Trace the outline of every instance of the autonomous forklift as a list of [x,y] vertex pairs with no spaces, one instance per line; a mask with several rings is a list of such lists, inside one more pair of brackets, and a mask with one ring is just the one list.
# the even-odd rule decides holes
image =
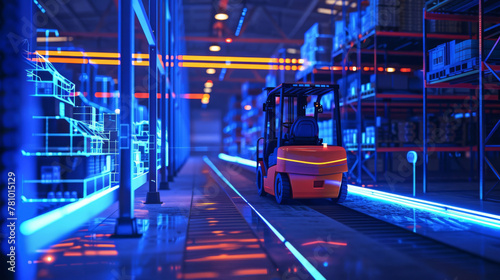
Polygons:
[[[278,204],[284,204],[290,199],[315,198],[329,198],[334,203],[343,202],[347,196],[348,188],[345,177],[343,173],[348,171],[346,152],[342,145],[341,126],[339,100],[339,86],[331,84],[283,83],[277,87],[269,90],[266,102],[262,105],[265,117],[264,130],[264,137],[259,138],[257,142],[257,187],[259,196],[274,195]],[[336,145],[328,145],[319,138],[318,117],[325,116],[321,102],[323,96],[333,93],[334,108],[332,112],[335,126]],[[259,145],[262,139],[263,146],[261,158]]]

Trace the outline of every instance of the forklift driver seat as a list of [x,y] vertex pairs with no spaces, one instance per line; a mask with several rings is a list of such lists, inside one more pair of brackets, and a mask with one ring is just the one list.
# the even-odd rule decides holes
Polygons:
[[319,129],[316,120],[312,117],[303,116],[296,119],[292,126],[290,131],[290,135],[289,144],[292,145],[317,145],[321,144],[318,135]]

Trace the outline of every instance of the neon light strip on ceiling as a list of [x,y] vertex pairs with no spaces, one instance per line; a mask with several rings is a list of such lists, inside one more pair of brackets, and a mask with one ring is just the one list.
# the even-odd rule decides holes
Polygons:
[[[177,59],[181,61],[200,61],[223,62],[238,62],[261,63],[266,63],[297,64],[301,64],[304,62],[300,59],[289,59],[291,58],[284,59],[261,57],[246,57],[224,56],[211,56],[189,55],[178,55]],[[94,52],[72,51],[54,51],[38,50],[37,52],[41,55],[52,57],[51,56],[79,57],[90,58],[120,58],[120,54],[113,52]],[[138,59],[149,59],[149,54],[143,53],[134,53],[131,57]]]
[[[349,184],[349,193],[351,193],[389,202],[407,206],[448,216],[456,218],[463,219],[476,223],[497,228],[500,228],[500,215],[492,214],[473,210],[424,200],[385,192],[353,185]],[[220,159],[231,162],[238,163],[245,159],[237,157],[225,157],[228,155],[219,154]]]
[[216,174],[221,178],[223,182],[227,184],[242,200],[246,202],[248,206],[252,209],[271,230],[285,245],[294,256],[304,267],[311,275],[315,279],[326,279],[297,249],[288,241],[284,237],[268,220],[263,217],[261,213],[254,208],[252,204],[247,201],[239,192],[224,176],[217,168],[208,158],[207,156],[204,156],[203,159]]

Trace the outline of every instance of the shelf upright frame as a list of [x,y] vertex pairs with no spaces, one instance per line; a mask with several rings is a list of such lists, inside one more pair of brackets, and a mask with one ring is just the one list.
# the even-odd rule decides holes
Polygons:
[[427,137],[428,133],[427,114],[427,92],[426,85],[427,87],[426,73],[427,53],[426,55],[427,47],[427,35],[426,12],[428,3],[426,1],[424,4],[422,17],[423,17],[422,27],[423,35],[423,96],[423,147],[423,180],[422,191],[424,194],[427,193],[427,172],[428,156],[427,151],[428,141]]
[[357,88],[357,108],[356,112],[357,136],[357,141],[358,151],[357,155],[358,159],[357,174],[357,183],[361,183],[362,181],[363,162],[364,162],[363,156],[362,137],[362,130],[363,126],[362,121],[362,96],[360,91],[361,89],[361,81],[362,77],[361,64],[361,42],[360,38],[361,32],[361,0],[357,0],[357,10],[356,29],[355,40],[357,48],[356,53],[356,62],[358,75]]
[[[496,72],[496,69],[488,64],[488,58],[497,46],[500,39],[500,36],[493,47],[485,57],[484,41],[485,37],[484,21],[495,22],[495,17],[488,17],[484,15],[486,11],[490,12],[492,10],[485,7],[485,0],[477,0],[478,13],[477,17],[473,15],[465,16],[463,15],[459,16],[448,13],[436,13],[426,14],[432,1],[425,2],[423,18],[424,30],[423,38],[424,42],[423,50],[424,50],[423,62],[424,84],[423,100],[424,104],[424,136],[423,151],[424,155],[423,174],[423,189],[424,193],[428,191],[428,179],[427,172],[428,158],[427,127],[426,123],[427,119],[426,104],[427,95],[426,88],[429,87],[426,80],[426,65],[427,61],[426,46],[427,30],[425,29],[426,21],[430,19],[437,20],[450,20],[459,21],[478,22],[478,34],[476,38],[478,38],[479,55],[478,86],[473,88],[477,89],[478,109],[477,107],[478,121],[478,137],[477,150],[478,154],[479,196],[479,200],[485,200],[490,192],[497,186],[500,181],[500,174],[486,156],[487,147],[493,149],[498,147],[498,145],[485,145],[500,126],[500,121],[498,121],[494,128],[489,133],[487,137],[485,133],[485,95],[485,75],[487,71],[491,71],[491,73],[500,83],[500,78]],[[493,187],[486,191],[485,188],[486,165],[489,166],[493,173],[497,177],[498,181]],[[472,88],[465,85],[462,88]],[[470,151],[475,149],[473,144]],[[439,87],[439,83],[438,85],[431,87]],[[494,28],[498,28],[497,24]]]
[[485,172],[484,168],[485,156],[484,129],[484,105],[483,86],[484,88],[483,79],[484,72],[483,55],[483,14],[484,0],[478,0],[478,23],[479,57],[479,80],[478,101],[478,105],[479,139],[478,147],[479,159],[479,199],[484,200],[484,179]]

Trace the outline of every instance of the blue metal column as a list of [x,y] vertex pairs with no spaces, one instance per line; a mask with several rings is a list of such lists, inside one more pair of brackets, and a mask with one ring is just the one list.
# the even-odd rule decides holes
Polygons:
[[169,82],[168,89],[168,96],[169,96],[167,105],[168,109],[168,174],[168,181],[172,183],[174,176],[174,155],[173,146],[174,148],[173,140],[174,136],[173,115],[173,99],[174,73],[172,65],[173,59],[173,46],[174,42],[172,38],[173,38],[173,32],[175,17],[175,13],[173,9],[173,0],[168,0],[168,8],[170,16],[170,20],[168,26],[168,32],[167,45],[168,49],[167,53],[168,57],[167,61],[168,65],[166,68],[168,75]]
[[119,5],[119,51],[121,54],[120,58],[119,75],[120,107],[120,175],[119,200],[119,216],[115,228],[115,236],[121,237],[134,236],[138,236],[136,220],[134,217],[134,193],[132,185],[133,168],[132,167],[132,148],[132,129],[133,113],[134,69],[132,65],[132,55],[134,48],[134,14],[132,6],[132,0],[122,0]]
[[176,177],[177,173],[177,158],[176,154],[177,140],[177,123],[176,125],[177,117],[176,115],[177,111],[177,100],[176,92],[178,88],[177,83],[177,77],[178,73],[177,66],[178,47],[177,40],[177,27],[178,29],[177,20],[177,0],[172,0],[173,7],[172,12],[173,19],[172,22],[173,28],[172,32],[173,36],[173,47],[172,51],[173,59],[173,64],[172,71],[173,69],[172,82],[172,119],[172,134],[170,135],[172,140],[172,154],[173,158],[172,165],[172,176]]
[[167,156],[167,122],[169,118],[167,116],[167,102],[166,97],[168,77],[168,73],[169,66],[165,56],[169,54],[167,53],[168,35],[167,29],[168,19],[168,6],[165,2],[169,0],[162,0],[160,4],[160,26],[158,34],[159,34],[161,50],[160,52],[162,57],[161,59],[164,63],[165,71],[161,78],[161,111],[161,134],[162,138],[161,155],[161,181],[159,187],[160,190],[169,190],[169,185],[167,177],[167,165],[168,161]]
[[149,110],[149,182],[149,190],[147,194],[145,204],[161,204],[159,191],[158,193],[157,189],[157,120],[158,116],[157,111],[157,85],[158,81],[157,56],[157,44],[158,40],[157,27],[157,0],[149,0],[149,18],[152,31],[155,36],[155,44],[150,44],[149,47]]

